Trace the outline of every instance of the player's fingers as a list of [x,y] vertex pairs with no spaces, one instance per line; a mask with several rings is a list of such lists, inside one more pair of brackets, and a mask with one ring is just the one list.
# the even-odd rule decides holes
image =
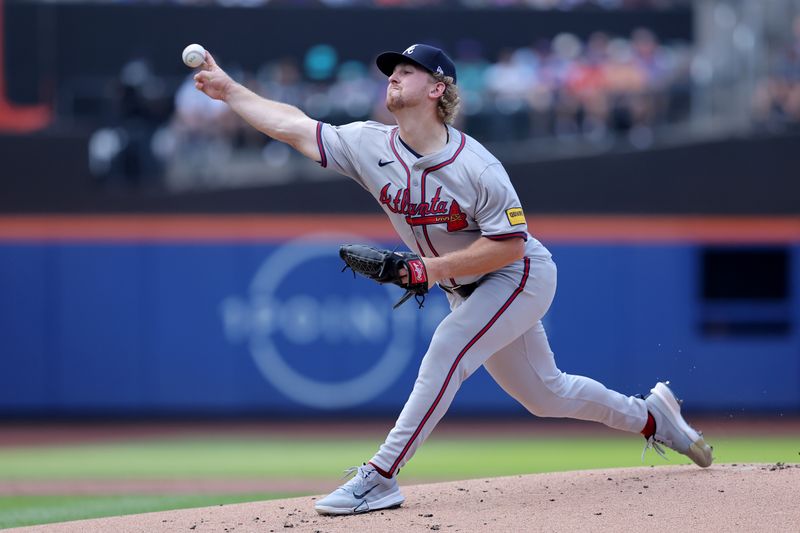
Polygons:
[[213,57],[210,52],[206,49],[205,55],[205,59],[204,68],[208,70],[210,70],[217,67],[217,65]]

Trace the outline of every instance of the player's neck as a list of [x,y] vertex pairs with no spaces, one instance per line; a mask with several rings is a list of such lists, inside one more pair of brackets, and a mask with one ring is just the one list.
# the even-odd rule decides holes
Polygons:
[[443,149],[447,143],[448,139],[448,134],[447,127],[436,117],[432,117],[427,120],[420,120],[419,117],[410,118],[395,115],[399,126],[399,135],[403,141],[415,151],[424,156],[435,153]]

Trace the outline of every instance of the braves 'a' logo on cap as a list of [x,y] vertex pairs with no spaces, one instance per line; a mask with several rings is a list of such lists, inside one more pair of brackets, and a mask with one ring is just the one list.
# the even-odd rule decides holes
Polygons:
[[444,72],[441,66],[437,66],[436,72],[440,75],[444,75]]
[[403,55],[409,55],[413,54],[414,51],[417,46],[418,45],[414,44],[406,49],[403,53]]

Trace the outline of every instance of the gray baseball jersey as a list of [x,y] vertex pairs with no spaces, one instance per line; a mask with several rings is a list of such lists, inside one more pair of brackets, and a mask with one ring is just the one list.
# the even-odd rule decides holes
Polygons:
[[370,462],[384,475],[392,477],[412,456],[446,412],[462,382],[483,364],[498,384],[533,413],[541,416],[568,417],[597,421],[622,430],[639,432],[648,418],[644,400],[619,394],[588,378],[566,374],[557,368],[541,320],[551,304],[556,285],[556,268],[546,248],[529,235],[521,204],[502,165],[475,140],[448,126],[449,143],[437,153],[420,157],[398,137],[398,128],[373,122],[358,122],[339,127],[318,123],[317,138],[321,163],[355,179],[377,199],[406,245],[423,256],[438,256],[465,248],[483,236],[492,239],[522,238],[526,241],[524,258],[486,275],[445,280],[439,284],[446,288],[481,281],[469,298],[448,292],[452,312],[438,326],[422,362],[414,388],[395,425]]
[[[526,240],[525,255],[529,257],[549,257],[549,253],[541,243],[529,235],[521,204],[508,176],[500,162],[475,140],[448,125],[449,141],[443,149],[434,154],[418,157],[399,137],[397,127],[373,122],[357,122],[337,127],[319,122],[317,132],[322,166],[328,166],[354,179],[377,199],[404,243],[412,250],[424,257],[438,256],[467,247],[482,236],[492,239],[522,238]],[[463,285],[476,281],[480,275],[448,280],[442,283],[450,286]]]

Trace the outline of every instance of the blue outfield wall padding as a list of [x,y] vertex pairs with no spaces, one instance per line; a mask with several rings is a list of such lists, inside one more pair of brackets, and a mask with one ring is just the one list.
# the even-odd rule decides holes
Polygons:
[[[435,288],[420,311],[411,301],[394,311],[390,308],[403,291],[395,286],[380,286],[341,270],[337,239],[303,239],[281,243],[193,244],[161,243],[103,244],[44,243],[0,244],[0,414],[257,414],[312,415],[329,412],[396,416],[408,396],[431,334],[448,309],[445,297]],[[624,394],[646,393],[656,380],[670,380],[691,409],[722,411],[800,411],[800,246],[791,247],[790,290],[786,305],[790,328],[780,334],[710,336],[703,333],[698,245],[550,245],[560,273],[555,302],[544,321],[560,369],[589,376]],[[503,414],[524,412],[481,368],[462,386],[450,411],[459,414]]]
[[55,293],[52,265],[53,250],[45,246],[6,245],[0,247],[0,404],[4,410],[14,411],[19,408],[46,409],[51,403],[53,380],[55,376],[54,362],[49,358],[49,343],[53,341],[52,326],[53,322],[52,305]]

